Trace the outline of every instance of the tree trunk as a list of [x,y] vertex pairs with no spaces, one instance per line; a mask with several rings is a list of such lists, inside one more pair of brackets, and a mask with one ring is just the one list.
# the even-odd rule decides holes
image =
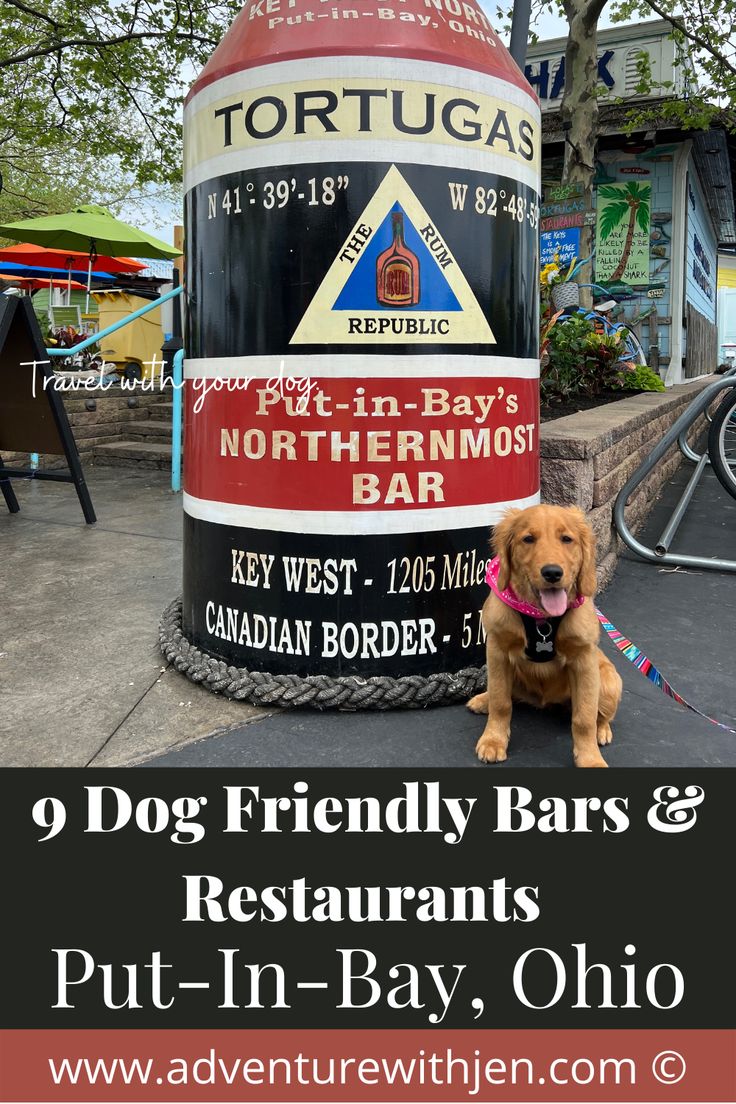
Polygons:
[[[597,22],[607,0],[564,0],[564,8],[569,27],[565,61],[565,89],[561,106],[562,123],[566,136],[564,152],[563,183],[578,183],[582,185],[587,208],[591,209],[598,126],[597,83]],[[592,226],[582,226],[580,237],[580,253],[582,260],[591,256],[594,238]],[[579,279],[583,284],[592,282],[592,263],[581,271]],[[581,304],[588,307],[593,303],[589,289],[581,289]]]
[[630,209],[629,222],[626,239],[619,264],[611,277],[611,282],[622,279],[631,252],[638,208],[638,204],[632,204]]

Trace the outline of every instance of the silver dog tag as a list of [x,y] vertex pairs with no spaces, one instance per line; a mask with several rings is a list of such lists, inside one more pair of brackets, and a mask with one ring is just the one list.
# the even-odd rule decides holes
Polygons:
[[537,653],[546,652],[553,653],[553,644],[549,641],[544,642],[537,642],[535,649]]

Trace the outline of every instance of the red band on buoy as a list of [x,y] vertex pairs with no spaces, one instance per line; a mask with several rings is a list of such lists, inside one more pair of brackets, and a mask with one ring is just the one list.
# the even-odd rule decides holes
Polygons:
[[190,91],[186,102],[209,84],[227,75],[263,64],[314,57],[347,56],[378,56],[411,58],[467,68],[493,75],[533,95],[530,85],[498,38],[482,8],[473,0],[402,0],[400,5],[392,0],[361,0],[351,5],[322,0],[249,0],[212,56]]

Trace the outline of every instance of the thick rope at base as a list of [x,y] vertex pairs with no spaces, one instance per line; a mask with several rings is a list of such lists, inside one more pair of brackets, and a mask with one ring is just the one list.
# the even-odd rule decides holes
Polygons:
[[179,672],[216,693],[256,705],[289,707],[306,706],[321,710],[332,709],[345,711],[420,708],[466,700],[485,687],[485,667],[465,667],[455,674],[443,673],[428,676],[374,677],[363,679],[358,676],[333,677],[322,675],[304,677],[246,670],[232,666],[205,654],[191,644],[183,634],[181,624],[181,599],[176,599],[164,611],[160,622],[159,639],[163,655]]

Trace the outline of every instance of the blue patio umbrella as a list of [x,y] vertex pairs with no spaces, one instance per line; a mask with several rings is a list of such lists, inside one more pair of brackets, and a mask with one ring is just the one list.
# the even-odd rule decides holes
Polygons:
[[[10,277],[14,276],[49,280],[49,307],[51,303],[51,280],[58,278],[74,279],[81,283],[87,284],[89,273],[81,271],[72,271],[68,269],[48,268],[18,264],[11,262],[0,262],[0,278],[4,275]],[[117,277],[104,272],[94,272],[94,279],[106,283],[113,282]]]
[[[68,269],[47,268],[34,266],[29,266],[7,262],[0,264],[0,275],[12,275],[42,278],[49,278],[68,277],[69,273]],[[114,281],[116,277],[107,273],[94,271],[92,279],[107,282]],[[71,271],[72,278],[86,283],[88,272],[84,271]]]

